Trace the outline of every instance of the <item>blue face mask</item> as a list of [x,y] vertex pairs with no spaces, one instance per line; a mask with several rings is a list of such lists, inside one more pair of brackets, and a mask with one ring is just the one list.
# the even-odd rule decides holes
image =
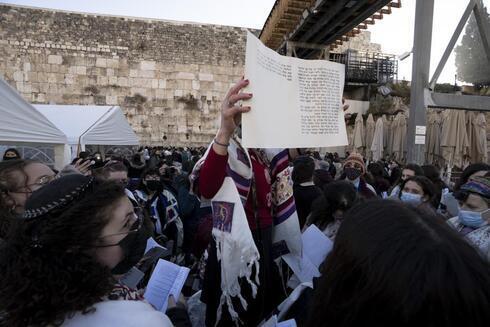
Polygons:
[[400,198],[402,202],[413,205],[420,205],[422,202],[422,196],[418,194],[414,194],[407,192],[402,192],[401,196]]
[[482,217],[482,212],[478,212],[465,210],[460,210],[458,216],[460,223],[466,226],[470,227],[477,228],[481,227],[486,224],[486,222]]

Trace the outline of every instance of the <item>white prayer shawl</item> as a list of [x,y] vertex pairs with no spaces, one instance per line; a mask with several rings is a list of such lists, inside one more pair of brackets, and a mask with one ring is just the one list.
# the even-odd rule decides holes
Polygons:
[[62,325],[64,327],[104,327],[108,326],[129,327],[141,326],[150,327],[170,327],[172,324],[168,317],[163,313],[154,309],[151,305],[144,301],[138,301],[118,300],[116,301],[106,301],[98,302],[92,306],[96,309],[92,312],[88,313],[77,312],[73,317],[67,317]]
[[[214,197],[210,200],[201,197],[201,206],[212,206],[213,224],[212,234],[217,246],[217,258],[221,265],[221,284],[222,294],[217,312],[217,322],[219,322],[222,311],[222,306],[226,303],[231,317],[236,323],[240,320],[231,299],[236,296],[240,299],[242,306],[246,309],[247,303],[241,295],[240,278],[245,277],[252,289],[253,296],[255,298],[259,281],[259,252],[254,242],[244,208],[252,183],[253,173],[251,159],[247,151],[241,147],[237,140],[232,139],[228,148],[228,159],[226,177],[220,189]],[[297,257],[301,257],[301,235],[298,218],[295,207],[291,177],[291,172],[288,168],[288,150],[268,149],[264,151],[267,158],[272,179],[272,201],[274,208],[273,244],[283,244],[289,252]],[[195,190],[200,170],[213,144],[211,144],[203,157],[196,165],[190,177],[193,191]],[[251,275],[255,266],[255,276]]]

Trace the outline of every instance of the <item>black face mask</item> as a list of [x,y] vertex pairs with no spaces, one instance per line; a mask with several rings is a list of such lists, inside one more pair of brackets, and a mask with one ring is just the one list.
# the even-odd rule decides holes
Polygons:
[[162,185],[161,181],[155,180],[148,180],[146,181],[145,182],[147,187],[149,191],[159,191],[162,189]]
[[112,274],[119,275],[124,274],[128,271],[141,260],[144,255],[147,243],[148,238],[148,234],[144,226],[141,226],[139,230],[128,234],[117,244],[123,249],[124,259],[115,266],[111,271]]
[[343,169],[346,176],[349,180],[353,181],[360,177],[361,173],[361,170],[351,167],[347,167]]

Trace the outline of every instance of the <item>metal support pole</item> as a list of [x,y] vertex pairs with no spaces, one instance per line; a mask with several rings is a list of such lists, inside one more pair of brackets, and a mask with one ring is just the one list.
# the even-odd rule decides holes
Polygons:
[[490,63],[490,24],[487,24],[484,13],[484,8],[482,0],[477,0],[474,9],[474,13],[479,30],[480,35],[482,44],[487,56],[488,63]]
[[434,90],[438,79],[457,41],[467,21],[475,6],[475,0],[470,0],[467,7],[460,20],[443,55],[435,71],[430,83],[430,89]]
[[424,99],[424,89],[429,87],[429,76],[433,18],[434,4],[434,0],[417,0],[416,5],[414,35],[413,58],[410,106],[410,112],[408,121],[407,136],[407,161],[420,164],[424,163],[425,144],[416,144],[416,126],[426,126],[426,107]]

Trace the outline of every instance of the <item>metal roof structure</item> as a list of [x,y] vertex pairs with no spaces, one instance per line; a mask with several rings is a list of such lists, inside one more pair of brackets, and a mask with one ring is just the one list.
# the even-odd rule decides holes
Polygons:
[[[393,8],[401,8],[401,0],[394,1],[390,0],[276,0],[260,34],[261,41],[272,49],[281,52],[285,52],[287,42],[293,41],[297,49],[296,56],[302,58],[308,58],[319,49],[311,48],[311,45],[319,45],[328,46],[332,49],[341,44],[375,23],[377,19],[382,19],[383,15],[390,14]],[[303,49],[300,44],[306,44]]]

